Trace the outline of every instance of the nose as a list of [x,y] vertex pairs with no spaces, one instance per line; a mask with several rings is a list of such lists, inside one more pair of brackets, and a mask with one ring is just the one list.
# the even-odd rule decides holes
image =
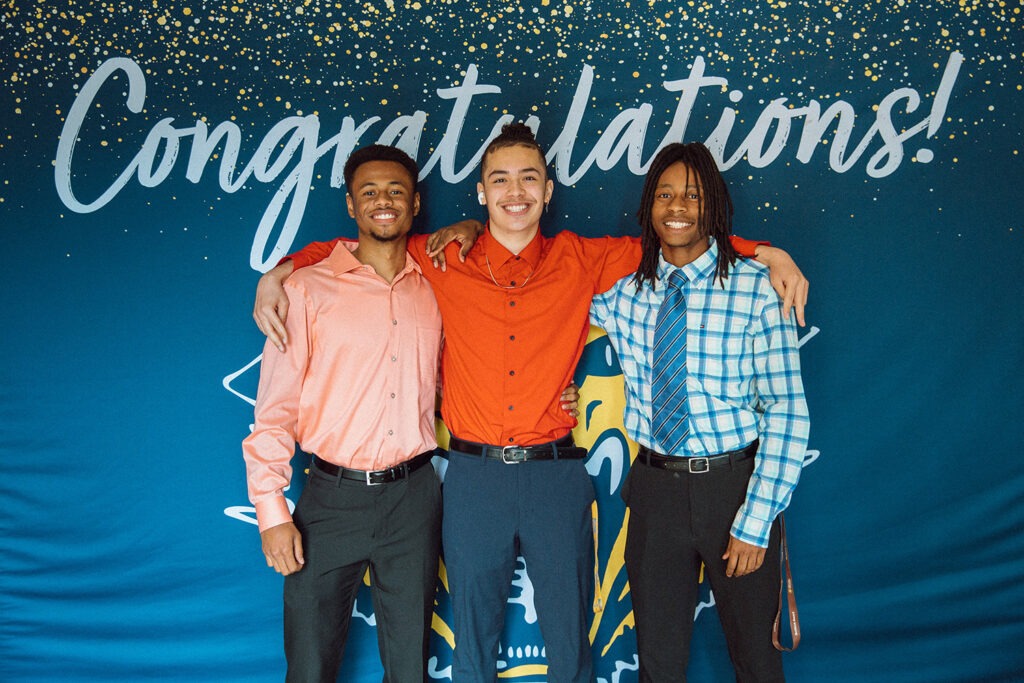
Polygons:
[[381,192],[377,194],[374,202],[376,206],[389,206],[393,203],[393,199],[389,193],[385,192]]
[[669,204],[669,208],[674,211],[677,211],[683,213],[687,212],[689,205],[684,195],[680,194],[675,194],[672,198]]

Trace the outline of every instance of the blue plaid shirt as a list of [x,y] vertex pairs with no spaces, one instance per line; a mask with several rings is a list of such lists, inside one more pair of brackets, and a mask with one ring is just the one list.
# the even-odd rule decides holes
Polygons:
[[[739,259],[723,284],[714,280],[718,250],[713,240],[708,251],[681,269],[688,280],[684,290],[687,306],[687,347],[686,364],[690,435],[677,457],[709,456],[741,448],[759,438],[760,442],[745,501],[736,515],[730,534],[742,541],[766,548],[772,522],[787,506],[800,475],[809,433],[809,418],[802,385],[795,323],[782,318],[780,302],[770,283],[767,268],[753,261]],[[655,324],[670,273],[677,268],[659,257],[656,288],[647,282],[638,293],[630,275],[620,280],[609,291],[594,298],[590,312],[593,323],[606,330],[624,371],[626,393],[625,426],[630,438],[654,451],[665,453],[651,433],[651,362]]]

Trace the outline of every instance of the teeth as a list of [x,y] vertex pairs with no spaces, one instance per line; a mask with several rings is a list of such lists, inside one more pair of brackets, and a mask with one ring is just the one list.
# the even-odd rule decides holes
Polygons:
[[505,205],[504,209],[509,212],[520,212],[526,210],[527,206],[526,204],[516,204],[512,205]]
[[667,227],[676,229],[686,227],[693,225],[693,222],[673,221],[666,221],[665,224]]
[[375,218],[381,220],[385,220],[394,219],[396,216],[396,214],[391,212],[384,213],[379,213],[375,214]]

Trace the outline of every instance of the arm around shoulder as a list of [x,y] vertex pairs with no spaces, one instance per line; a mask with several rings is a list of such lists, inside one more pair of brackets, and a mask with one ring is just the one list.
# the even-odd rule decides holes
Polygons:
[[769,276],[773,287],[783,302],[783,316],[788,317],[791,309],[795,309],[797,322],[801,326],[805,326],[804,312],[808,297],[809,282],[790,255],[782,249],[762,244],[756,247],[756,260],[769,267]]
[[294,263],[290,260],[285,260],[273,269],[264,274],[258,282],[253,312],[253,317],[259,329],[278,350],[283,352],[287,341],[287,335],[285,327],[289,303],[282,284],[294,272]]

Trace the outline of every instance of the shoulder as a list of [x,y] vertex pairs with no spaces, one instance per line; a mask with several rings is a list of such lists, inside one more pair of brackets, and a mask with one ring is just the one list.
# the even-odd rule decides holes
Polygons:
[[[293,272],[284,282],[285,289],[304,294],[316,289],[318,284],[336,278],[328,258]],[[342,246],[338,248],[346,248]]]
[[619,279],[606,291],[594,296],[594,300],[610,305],[630,304],[643,298],[649,294],[651,290],[651,283],[646,283],[638,289],[634,279],[636,274],[629,274]]
[[547,239],[554,244],[564,247],[571,247],[579,249],[590,249],[609,250],[630,248],[639,239],[627,236],[613,236],[607,235],[595,237],[585,237],[568,230],[561,230],[552,237]]
[[752,259],[738,257],[729,270],[729,276],[726,281],[734,288],[749,291],[756,292],[765,290],[772,291],[768,267]]

